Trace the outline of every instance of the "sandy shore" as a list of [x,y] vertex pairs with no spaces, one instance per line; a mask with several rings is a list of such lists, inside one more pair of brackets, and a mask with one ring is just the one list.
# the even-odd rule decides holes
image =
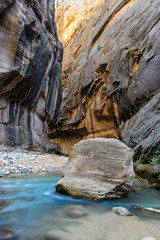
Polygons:
[[[62,234],[66,232],[69,233],[71,238],[73,237],[76,240],[132,240],[140,240],[146,237],[151,237],[155,239],[155,240],[159,240],[160,238],[160,226],[158,220],[153,220],[149,219],[148,221],[143,221],[139,218],[135,216],[132,216],[128,217],[116,215],[116,214],[111,212],[107,212],[107,213],[99,215],[90,214],[86,219],[80,220],[79,219],[78,224],[76,227],[74,222],[73,225],[64,227],[61,232],[60,230],[58,234],[58,235],[62,233]],[[54,229],[53,232],[54,234]]]
[[0,151],[0,177],[8,177],[12,175],[18,174],[39,173],[44,173],[61,172],[62,167],[67,163],[68,159],[67,157],[55,155],[38,153],[39,152],[32,152],[16,150],[12,151],[6,150],[4,151]]

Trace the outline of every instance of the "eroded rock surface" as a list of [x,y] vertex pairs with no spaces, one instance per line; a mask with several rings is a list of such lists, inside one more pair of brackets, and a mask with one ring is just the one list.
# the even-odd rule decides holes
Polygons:
[[58,40],[54,18],[54,0],[49,1],[45,0],[40,1],[36,0],[4,0],[0,0],[0,133],[0,144],[15,146],[19,146],[30,149],[41,149],[46,147],[45,141],[48,131],[48,126],[52,125],[56,120],[58,113],[61,100],[61,91],[62,93],[61,77],[62,46]]
[[160,34],[160,4],[159,0],[152,1],[148,0],[144,2],[140,0],[113,0],[103,1],[97,0],[93,2],[89,0],[77,1],[68,0],[58,8],[56,20],[59,35],[64,46],[63,77],[64,94],[61,109],[61,113],[56,127],[50,131],[50,135],[60,144],[63,152],[68,153],[73,145],[80,140],[93,137],[113,137],[121,139],[138,153],[143,152],[149,152],[158,147],[160,140],[160,134],[159,129],[160,125],[160,113],[159,109],[160,97]]
[[127,195],[130,190],[134,174],[133,167],[132,157],[133,153],[131,149],[129,148],[123,143],[118,140],[114,139],[104,139],[101,138],[97,139],[89,139],[75,144],[71,151],[69,160],[67,164],[64,169],[62,177],[59,181],[56,186],[56,190],[62,193],[68,194],[75,198],[103,199],[119,198]]

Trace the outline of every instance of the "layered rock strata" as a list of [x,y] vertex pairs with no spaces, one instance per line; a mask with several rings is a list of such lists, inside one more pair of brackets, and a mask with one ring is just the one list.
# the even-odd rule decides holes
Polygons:
[[60,116],[56,127],[50,131],[50,136],[56,140],[60,145],[63,152],[68,153],[73,145],[80,140],[92,137],[114,137],[122,140],[138,154],[141,152],[150,152],[159,146],[160,140],[160,113],[159,109],[160,97],[160,47],[160,4],[159,0],[152,1],[148,0],[144,1],[138,0],[123,0],[93,1],[86,0],[82,1],[75,1],[67,0],[57,11],[56,22],[58,26],[58,32],[64,47],[63,76],[63,82],[64,90]]
[[76,198],[103,199],[119,198],[123,197],[127,195],[131,187],[132,181],[134,174],[133,167],[133,163],[132,159],[133,151],[129,148],[123,143],[118,140],[114,139],[107,139],[99,138],[97,139],[89,139],[75,144],[71,151],[69,160],[67,164],[64,168],[62,177],[59,181],[56,186],[56,190],[59,192],[71,195],[72,197]]
[[36,0],[6,0],[4,1],[0,0],[0,133],[0,144],[15,146],[19,146],[30,149],[46,149],[46,139],[48,131],[48,126],[51,126],[56,121],[61,101],[62,90],[61,81],[62,46],[57,37],[56,25],[54,19],[54,0],[49,1],[45,0],[40,1]]

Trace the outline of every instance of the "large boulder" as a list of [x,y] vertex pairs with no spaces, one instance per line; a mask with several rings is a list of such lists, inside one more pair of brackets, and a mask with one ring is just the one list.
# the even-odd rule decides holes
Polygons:
[[100,138],[98,139],[90,139],[83,141],[81,141],[74,146],[71,151],[69,160],[64,169],[62,178],[59,181],[56,186],[56,190],[61,193],[68,194],[75,198],[102,199],[120,198],[127,195],[131,187],[134,174],[133,167],[132,157],[133,153],[131,149],[129,148],[123,143],[118,140],[114,139],[106,139]]

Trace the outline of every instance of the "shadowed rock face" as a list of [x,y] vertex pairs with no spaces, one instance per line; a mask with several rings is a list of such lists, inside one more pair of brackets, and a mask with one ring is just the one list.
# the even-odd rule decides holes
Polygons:
[[45,141],[48,131],[48,127],[56,122],[61,101],[61,93],[62,93],[61,78],[62,46],[58,39],[54,17],[54,0],[49,1],[45,0],[6,0],[4,1],[0,0],[0,129],[1,133],[0,138],[0,143],[13,146],[20,146],[24,148],[30,148],[34,149],[45,148]]
[[132,184],[132,180],[134,176],[132,156],[134,152],[123,143],[118,140],[114,139],[107,139],[99,138],[97,139],[89,139],[75,144],[71,151],[69,160],[64,168],[62,177],[59,181],[56,186],[56,190],[62,193],[68,194],[76,198],[103,199],[119,198],[123,197],[127,195],[130,189]]
[[61,113],[56,127],[50,131],[50,135],[60,144],[63,152],[67,153],[74,144],[80,140],[92,137],[112,137],[119,138],[138,153],[139,152],[151,151],[159,145],[160,139],[159,129],[160,119],[159,105],[160,99],[159,93],[160,89],[160,20],[160,2],[157,0],[153,1],[147,0],[145,2],[140,0],[121,0],[95,1],[93,6],[91,1],[87,0],[83,0],[84,6],[77,7],[78,1],[74,4],[68,0],[57,9],[57,17],[56,22],[58,27],[58,31],[64,46],[63,79],[64,91],[61,109]]

